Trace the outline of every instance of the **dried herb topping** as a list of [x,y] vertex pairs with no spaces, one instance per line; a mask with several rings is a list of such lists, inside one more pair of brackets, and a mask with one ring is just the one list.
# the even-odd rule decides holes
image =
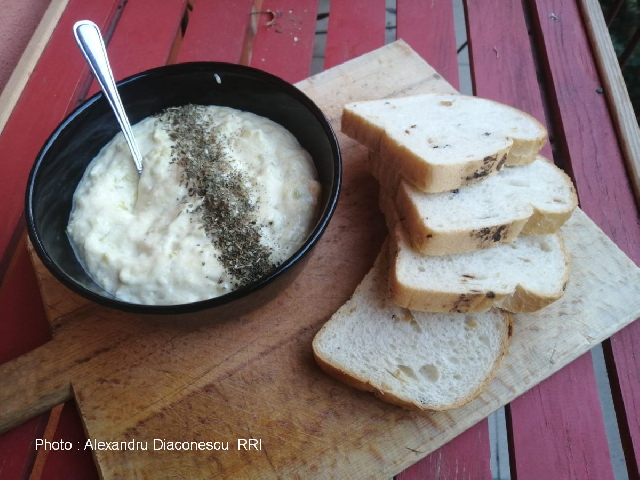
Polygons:
[[251,180],[235,166],[231,155],[234,136],[225,133],[212,121],[205,108],[192,105],[167,109],[159,118],[167,126],[170,138],[175,142],[172,148],[172,162],[182,166],[182,182],[188,189],[189,196],[202,198],[202,205],[191,210],[201,224],[213,245],[220,251],[218,259],[229,274],[235,278],[235,288],[242,287],[260,278],[275,268],[271,258],[271,249],[260,242],[262,226],[259,222],[256,213],[256,206],[252,200],[250,190]]

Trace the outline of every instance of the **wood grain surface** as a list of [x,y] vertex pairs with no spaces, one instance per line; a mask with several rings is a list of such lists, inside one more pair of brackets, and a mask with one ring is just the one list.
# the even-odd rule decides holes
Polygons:
[[[94,452],[103,477],[219,475],[302,476],[330,474],[337,476],[392,475],[421,458],[634,319],[640,310],[640,271],[578,210],[563,230],[569,248],[574,254],[574,270],[564,299],[540,313],[517,316],[511,349],[496,379],[480,397],[463,409],[431,415],[404,411],[342,385],[322,373],[313,362],[310,343],[316,331],[347,298],[370,267],[385,236],[384,224],[376,206],[377,191],[374,180],[364,172],[365,149],[340,135],[345,161],[343,193],[335,216],[304,271],[288,289],[261,310],[241,318],[216,321],[204,314],[164,321],[112,311],[86,302],[69,300],[67,291],[38,264],[38,273],[46,303],[55,308],[52,318],[54,341],[0,367],[1,431],[65,397],[75,396],[90,440],[216,440],[231,442],[229,452],[107,451]],[[452,88],[403,43],[398,42],[298,84],[314,99],[336,125],[344,102],[368,95],[389,96]],[[236,438],[262,438],[262,451],[236,451]]]
[[[67,5],[69,0],[51,0],[18,62],[5,85],[0,85],[0,135],[17,102],[55,28]],[[31,15],[36,16],[38,9],[36,4],[28,4],[26,7]],[[11,62],[3,61],[5,68],[12,67]],[[23,31],[24,38],[29,38],[30,31]],[[16,22],[16,18],[8,18],[8,21]],[[2,36],[4,42],[6,37]],[[46,6],[46,2],[41,3]],[[28,7],[36,8],[32,10]]]
[[[514,460],[510,466],[515,476],[541,478],[581,478],[598,471],[603,478],[612,475],[611,462],[594,369],[590,353],[579,359],[512,402],[506,412],[510,425],[510,452]],[[511,105],[532,115],[549,128],[555,126],[547,122],[528,31],[522,2],[492,1],[490,9],[485,1],[469,0],[466,3],[469,34],[469,45],[474,91],[480,97],[493,99]],[[541,153],[562,166],[568,159],[559,154],[553,156],[548,143]],[[492,13],[497,9],[502,13],[499,18]],[[586,427],[590,434],[584,434]]]
[[233,63],[240,63],[246,33],[249,26],[249,15],[253,4],[253,0],[238,0],[231,2],[222,2],[214,0],[199,0],[194,4],[192,15],[190,15],[189,24],[178,53],[177,62],[206,61],[219,61]]
[[452,440],[417,463],[411,466],[396,476],[394,480],[457,479],[469,479],[477,480],[493,478],[490,463],[491,454],[489,432],[486,420],[471,427]]
[[604,426],[591,355],[587,353],[578,358],[537,387],[530,390],[509,405],[512,434],[513,455],[517,461],[510,467],[520,478],[567,478],[614,479],[612,465]]
[[[88,70],[79,58],[61,62],[58,52],[74,47],[73,39],[68,33],[77,18],[90,18],[104,29],[109,30],[122,4],[122,0],[70,0],[62,13],[56,9],[63,5],[58,1],[45,15],[38,33],[47,36],[49,28],[53,28],[57,15],[62,14],[46,46],[31,42],[26,54],[35,57],[26,60],[31,65],[37,63],[28,79],[24,77],[19,83],[26,82],[24,90],[4,128],[0,141],[0,165],[3,183],[0,193],[0,216],[2,220],[0,227],[0,307],[2,314],[0,325],[0,350],[8,356],[5,360],[26,352],[51,339],[36,281],[24,245],[19,242],[25,233],[22,217],[24,192],[27,174],[38,150],[58,122],[73,108],[80,94],[88,85]],[[0,437],[0,472],[10,478],[28,474],[33,464],[36,438],[42,438],[49,414],[46,413]],[[39,121],[33,122],[34,111]],[[43,47],[39,60],[35,58]]]
[[[544,73],[554,107],[552,111],[557,128],[560,151],[573,178],[582,208],[594,221],[636,264],[640,263],[640,217],[612,118],[609,113],[610,106],[602,89],[603,83],[592,53],[586,29],[581,17],[578,2],[565,2],[554,0],[532,2],[532,27],[539,40],[538,47],[546,67]],[[640,384],[637,379],[640,371],[640,322],[636,322],[614,336],[609,344],[605,344],[612,388],[622,443],[630,476],[638,476],[640,461]]]
[[[172,47],[180,31],[180,24],[186,9],[187,0],[171,0],[164,2],[161,9],[157,9],[157,2],[146,0],[130,0],[126,4],[108,43],[108,50],[115,78],[119,80],[142,70],[156,67],[166,64]],[[73,471],[77,478],[86,478],[90,473],[97,474],[91,453],[84,451],[74,451],[72,455],[67,452],[50,452],[40,473],[47,478],[67,477]],[[57,437],[81,439],[85,436],[77,414],[67,413],[76,411],[76,407],[72,401],[63,406],[65,412],[60,418],[55,433]],[[86,96],[92,95],[100,89],[94,80]],[[45,451],[41,448],[38,452],[38,462]],[[144,28],[140,28],[140,19],[144,19]],[[72,50],[69,54],[75,54]]]
[[[396,5],[397,39],[402,39],[448,81],[455,88],[459,88],[459,80],[453,12],[452,2],[435,2],[428,0],[397,0]],[[456,473],[463,477],[476,479],[491,478],[491,456],[489,434],[489,423],[486,418],[468,430],[399,475],[398,480],[417,480],[427,478],[455,478]]]
[[384,45],[385,41],[385,0],[332,0],[331,4],[327,35],[324,69],[328,69]]
[[459,78],[454,23],[453,6],[451,2],[434,2],[430,0],[400,0],[396,1],[397,9],[397,38],[405,41],[423,58],[434,68],[455,88],[459,89]]
[[597,66],[604,85],[605,93],[608,99],[613,119],[632,183],[635,191],[636,201],[640,204],[640,130],[626,86],[603,14],[601,6],[597,0],[579,0],[578,3],[581,9],[585,27],[589,37]]
[[[548,128],[539,86],[522,4],[517,2],[502,2],[498,0],[491,0],[491,8],[487,8],[487,3],[480,0],[467,0],[465,3],[468,34],[469,56],[474,94],[513,106],[530,114]],[[550,141],[541,149],[541,154],[549,159],[554,161]],[[499,10],[500,16],[494,15]]]
[[[104,1],[70,0],[48,44],[24,89],[13,114],[6,123],[0,141],[0,167],[5,177],[12,179],[0,188],[0,258],[4,257],[11,237],[18,225],[23,209],[26,180],[33,160],[50,133],[64,116],[76,106],[76,102],[86,89],[89,72],[81,56],[67,58],[63,61],[55,54],[59,51],[73,51],[74,38],[68,33],[78,18],[90,18],[104,31],[108,30],[123,0],[114,0]],[[38,122],[31,121],[35,111],[39,115]]]
[[250,65],[274,74],[292,83],[309,78],[313,48],[317,7],[317,0],[264,0],[261,7],[261,11],[271,13],[259,14],[254,38]]
[[605,95],[598,92],[602,86],[576,3],[557,0],[542,0],[532,3],[533,28],[539,32],[539,50],[543,58],[553,107],[552,112],[558,130],[558,141],[575,184],[581,205],[598,226],[613,239],[620,248],[635,261],[640,261],[640,219],[613,123],[609,114]]
[[35,439],[44,437],[43,436],[49,415],[47,412],[32,419],[7,433],[3,434],[3,440],[0,446],[2,448],[0,458],[1,463],[0,474],[3,478],[29,478],[36,456]]
[[[173,45],[179,32],[180,24],[186,8],[187,0],[163,0],[161,9],[156,8],[158,3],[154,0],[129,0],[123,13],[117,25],[107,49],[114,77],[116,81],[142,71],[165,65],[169,57]],[[87,97],[99,92],[100,88],[97,82],[93,79]],[[140,27],[140,18],[145,18],[144,28]],[[155,9],[153,16],[148,14]]]

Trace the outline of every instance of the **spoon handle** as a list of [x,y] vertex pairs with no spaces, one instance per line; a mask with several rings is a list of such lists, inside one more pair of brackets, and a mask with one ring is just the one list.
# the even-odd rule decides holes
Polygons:
[[87,20],[75,22],[73,29],[76,41],[116,116],[132,154],[134,163],[140,175],[142,172],[142,157],[140,153],[119,95],[108,59],[105,46],[99,29],[95,23]]

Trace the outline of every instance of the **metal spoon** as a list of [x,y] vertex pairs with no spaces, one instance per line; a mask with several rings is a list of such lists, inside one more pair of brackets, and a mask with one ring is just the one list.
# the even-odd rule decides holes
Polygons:
[[84,57],[91,69],[115,114],[131,152],[138,173],[142,174],[142,157],[132,132],[130,123],[127,117],[120,97],[118,93],[113,75],[108,59],[104,42],[99,29],[95,23],[87,20],[75,22],[73,29],[76,41]]

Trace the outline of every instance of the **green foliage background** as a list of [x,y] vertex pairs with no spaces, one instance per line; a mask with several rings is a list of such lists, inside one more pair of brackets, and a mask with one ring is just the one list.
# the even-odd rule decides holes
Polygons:
[[[617,15],[609,30],[616,53],[619,57],[628,44],[636,29],[640,27],[640,0],[626,0]],[[640,45],[637,45],[622,71],[637,119],[640,114]],[[600,4],[606,19],[616,2],[616,0],[600,0]]]

